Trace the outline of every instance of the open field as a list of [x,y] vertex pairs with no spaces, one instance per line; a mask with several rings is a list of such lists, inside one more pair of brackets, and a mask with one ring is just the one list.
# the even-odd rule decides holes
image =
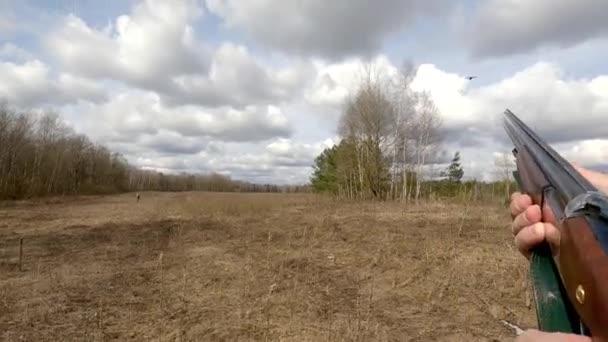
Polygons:
[[[134,194],[51,201],[4,203],[0,207],[0,338],[5,341],[131,340],[137,341],[510,341],[515,333],[500,321],[506,320],[526,328],[535,326],[535,312],[530,300],[526,262],[514,249],[508,230],[509,219],[507,209],[495,206],[469,207],[463,205],[438,203],[404,206],[397,203],[348,203],[310,195],[189,193],[143,193],[142,203],[136,204]],[[23,270],[19,272],[19,239],[24,238]]]

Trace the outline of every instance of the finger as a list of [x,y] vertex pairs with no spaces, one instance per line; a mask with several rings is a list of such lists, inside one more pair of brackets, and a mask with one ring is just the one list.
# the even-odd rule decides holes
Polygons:
[[512,217],[515,217],[525,210],[528,207],[533,204],[532,202],[532,198],[528,195],[523,194],[519,193],[514,193],[510,206],[511,212]]
[[512,223],[512,234],[517,235],[522,228],[529,226],[541,221],[542,218],[540,206],[536,205],[532,205],[526,208],[523,212],[516,216]]
[[515,240],[515,244],[517,248],[522,254],[528,258],[530,255],[530,250],[541,243],[545,240],[545,229],[544,224],[539,222],[535,224],[528,226],[524,228],[516,235]]
[[525,227],[515,236],[515,244],[519,251],[527,257],[530,255],[530,250],[537,246],[545,240],[550,244],[553,253],[557,253],[560,243],[560,232],[555,226],[549,223],[544,223],[538,222],[538,223]]
[[546,204],[542,208],[542,221],[545,222],[552,223],[557,222],[555,215],[551,206]]
[[561,339],[557,341],[570,342],[592,342],[591,338],[587,336],[571,334],[559,333],[555,333],[556,337],[560,338]]
[[516,197],[518,197],[522,195],[522,193],[518,191],[514,191],[511,195],[510,198],[512,202]]
[[560,236],[561,236],[560,232],[554,225],[549,223],[545,223],[544,225],[545,233],[545,239],[549,244],[554,253],[555,252],[556,252],[560,245]]
[[591,338],[586,336],[573,334],[559,333],[548,332],[544,332],[534,329],[529,329],[515,339],[516,342],[592,342]]

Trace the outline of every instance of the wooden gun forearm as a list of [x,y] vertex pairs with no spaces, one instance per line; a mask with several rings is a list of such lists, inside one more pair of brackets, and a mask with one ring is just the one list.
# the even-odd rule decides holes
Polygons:
[[565,220],[561,226],[560,253],[559,259],[560,271],[565,289],[570,301],[584,324],[590,331],[594,341],[608,341],[608,258],[599,244],[591,229],[587,220],[583,215]]

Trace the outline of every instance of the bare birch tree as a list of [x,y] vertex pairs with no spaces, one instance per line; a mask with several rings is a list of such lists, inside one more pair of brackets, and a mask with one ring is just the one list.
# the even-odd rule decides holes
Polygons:
[[511,153],[499,153],[495,154],[495,158],[494,162],[495,168],[495,172],[499,179],[504,183],[505,191],[505,199],[507,200],[510,198],[511,190],[510,186],[513,181],[513,172],[516,167],[515,163],[514,158]]
[[418,106],[414,122],[413,135],[415,149],[416,163],[415,169],[416,175],[416,180],[415,197],[416,201],[420,197],[421,185],[423,178],[423,167],[431,156],[436,153],[439,141],[439,129],[441,125],[441,119],[438,111],[429,94],[423,93],[419,95]]
[[382,70],[374,70],[375,66],[368,66],[366,74],[361,85],[354,95],[347,100],[344,111],[339,124],[339,132],[342,137],[352,142],[356,153],[357,167],[359,186],[366,196],[377,198],[386,198],[389,174],[385,153],[390,147],[395,115],[395,107],[387,91],[387,84]]

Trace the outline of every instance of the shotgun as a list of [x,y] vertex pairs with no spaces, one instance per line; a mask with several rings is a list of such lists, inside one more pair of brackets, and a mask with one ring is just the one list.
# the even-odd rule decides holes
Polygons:
[[551,332],[560,332],[591,336],[593,341],[608,341],[608,198],[583,177],[579,172],[509,110],[504,112],[504,127],[514,146],[513,152],[516,162],[516,170],[513,175],[521,192],[529,195],[534,203],[541,207],[542,221],[552,223],[560,232],[560,246],[552,246],[546,241],[531,251],[530,266],[530,273],[539,330]]

